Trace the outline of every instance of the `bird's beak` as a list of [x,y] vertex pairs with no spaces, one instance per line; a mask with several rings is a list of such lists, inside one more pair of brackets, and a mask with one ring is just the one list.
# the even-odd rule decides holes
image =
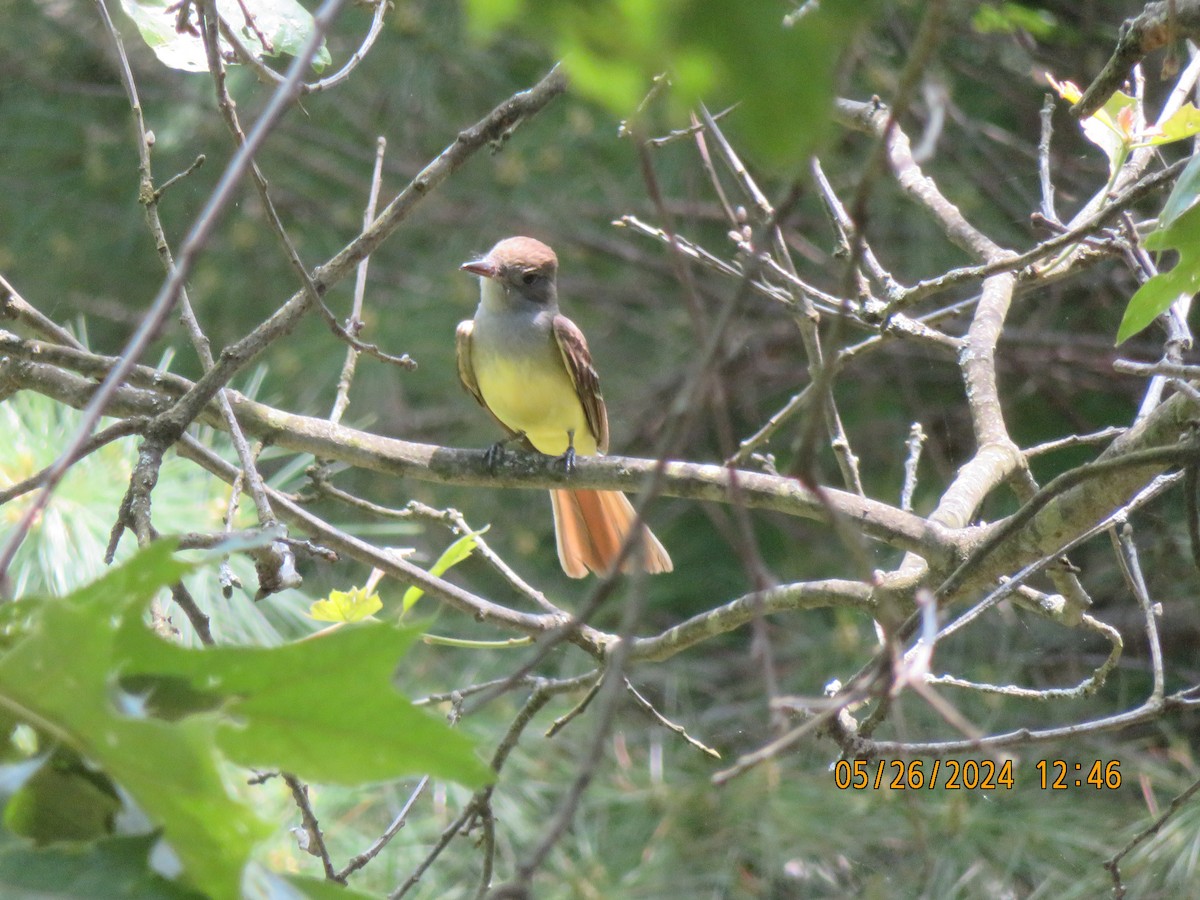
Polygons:
[[499,271],[496,265],[487,258],[464,262],[459,269],[487,278],[494,278],[498,276]]

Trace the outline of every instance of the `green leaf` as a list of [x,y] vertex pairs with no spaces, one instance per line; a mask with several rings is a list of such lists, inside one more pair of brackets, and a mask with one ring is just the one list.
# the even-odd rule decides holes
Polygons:
[[[1161,240],[1162,232],[1167,229],[1186,211],[1192,208],[1200,197],[1200,153],[1192,157],[1174,185],[1159,217],[1157,228],[1146,238],[1146,245],[1152,249],[1156,249],[1150,242],[1156,239]],[[1164,246],[1175,246],[1167,242]]]
[[[272,45],[271,49],[264,51],[266,56],[296,55],[300,52],[312,33],[314,26],[313,16],[295,0],[253,0],[246,4],[255,17],[259,29],[265,33]],[[236,13],[226,14],[226,19],[237,26],[243,43],[249,43],[255,51],[262,46],[252,29],[247,28],[236,2],[232,5]],[[332,61],[324,40],[313,59],[312,65],[315,71],[320,72]]]
[[115,817],[122,804],[111,782],[104,774],[89,770],[72,752],[60,750],[36,770],[28,780],[15,792],[4,810],[4,823],[16,833],[42,843],[58,841],[87,840],[111,834]]
[[[482,529],[462,536],[449,545],[429,571],[431,575],[439,577],[452,567],[468,558],[478,545],[478,536],[486,532],[489,525]],[[414,585],[407,589],[402,599],[402,613],[407,613],[424,593],[423,589]]]
[[329,597],[315,602],[310,607],[309,615],[315,620],[338,623],[353,623],[365,619],[381,609],[383,604],[377,593],[372,592],[368,593],[366,589],[354,587],[349,592],[331,591]]
[[38,771],[49,759],[49,754],[43,754],[38,756],[25,759],[19,762],[8,763],[0,766],[0,798],[6,800],[18,792]]
[[718,78],[712,91],[697,83],[693,96],[688,97],[689,84],[682,85],[684,102],[703,100],[714,108],[740,103],[726,129],[735,143],[744,143],[752,153],[778,165],[801,163],[833,133],[829,112],[834,93],[834,74],[840,55],[874,5],[870,2],[823,2],[789,26],[784,26],[776,6],[758,3],[729,3],[722,0],[704,0],[692,3],[680,19],[681,48],[673,55],[674,62],[693,66],[713,60]]
[[1143,330],[1182,296],[1200,291],[1200,256],[1188,256],[1187,261],[1181,256],[1180,263],[1170,271],[1156,275],[1140,286],[1130,300],[1119,327],[1115,343],[1119,344]]
[[53,600],[43,601],[33,615],[44,615],[47,608],[59,603],[80,608],[96,606],[106,601],[115,604],[107,611],[114,616],[140,605],[148,604],[159,589],[174,584],[195,567],[173,556],[175,543],[164,539],[145,549],[126,563],[111,569],[102,577],[69,595],[61,601]]
[[[65,598],[31,602],[24,632],[0,659],[0,705],[100,770],[123,789],[161,831],[181,861],[184,882],[216,897],[239,897],[245,865],[256,842],[272,830],[229,794],[223,775],[226,759],[243,765],[287,769],[309,779],[353,785],[425,772],[475,787],[491,780],[491,770],[475,756],[470,740],[430,713],[414,708],[392,685],[396,662],[419,632],[383,623],[366,623],[282,647],[186,649],[163,640],[143,623],[144,608],[157,590],[178,580],[190,567],[172,558],[172,545],[160,541],[98,581]],[[33,806],[20,812],[25,819],[57,827],[49,813],[62,806],[62,783],[30,796]],[[103,819],[101,804],[89,802],[92,833]]]
[[1147,327],[1181,297],[1196,293],[1200,288],[1200,205],[1196,202],[1200,191],[1200,156],[1195,156],[1184,169],[1161,213],[1158,227],[1145,237],[1144,244],[1148,249],[1158,251],[1176,249],[1180,257],[1173,268],[1152,277],[1139,288],[1130,299],[1119,327],[1116,342],[1120,344]]
[[374,895],[366,894],[328,880],[292,874],[273,875],[275,880],[285,882],[301,896],[310,900],[371,900]]
[[[245,7],[253,17],[257,28],[248,28],[242,8],[236,0],[217,0],[218,13],[237,33],[243,45],[257,58],[297,54],[312,32],[314,25],[312,16],[295,0],[245,0]],[[171,68],[193,72],[208,71],[208,65],[196,15],[192,14],[191,22],[196,34],[176,29],[175,0],[121,0],[123,10],[134,21],[143,39],[163,64]],[[313,61],[313,68],[319,72],[330,63],[331,57],[323,42]],[[220,44],[229,64],[232,47],[221,37]],[[269,42],[265,47],[259,37],[260,32]]]
[[243,867],[255,842],[271,829],[228,793],[214,746],[216,718],[211,714],[173,723],[123,716],[113,706],[110,678],[116,667],[116,636],[131,618],[142,629],[141,614],[158,588],[177,581],[190,567],[174,559],[170,542],[158,542],[101,579],[67,597],[44,600],[32,616],[27,634],[0,658],[0,702],[22,718],[94,764],[125,789],[172,845],[191,885],[216,896],[238,896]]
[[397,662],[420,632],[381,622],[367,622],[280,647],[264,648],[223,647],[187,650],[162,640],[136,620],[126,620],[118,639],[124,661],[122,672],[148,693],[148,709],[157,706],[159,689],[170,694],[169,704],[179,705],[181,683],[198,696],[219,695],[224,698],[213,737],[229,759],[243,766],[284,769],[311,781],[342,784],[358,784],[426,773],[476,787],[491,780],[491,770],[476,757],[471,741],[431,713],[415,708],[392,685]]
[[0,849],[0,896],[7,898],[57,898],[61,900],[96,900],[100,898],[120,898],[124,900],[205,900],[202,895],[166,879],[151,869],[148,862],[150,852],[158,837],[154,835],[107,838],[86,844],[59,844],[39,849],[23,843],[10,844]]

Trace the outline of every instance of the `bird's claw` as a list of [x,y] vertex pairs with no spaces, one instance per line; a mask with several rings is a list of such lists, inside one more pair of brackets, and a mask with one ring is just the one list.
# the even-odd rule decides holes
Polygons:
[[485,464],[490,471],[494,473],[495,468],[499,465],[503,458],[506,446],[515,441],[519,443],[526,440],[526,436],[523,431],[514,433],[507,437],[496,442],[484,451],[484,460]]
[[503,456],[506,441],[498,441],[485,450],[484,455],[484,462],[489,471],[493,473]]
[[565,474],[570,475],[574,473],[575,467],[576,452],[573,446],[568,446],[567,450],[560,456],[556,458],[555,462],[561,464],[564,470]]

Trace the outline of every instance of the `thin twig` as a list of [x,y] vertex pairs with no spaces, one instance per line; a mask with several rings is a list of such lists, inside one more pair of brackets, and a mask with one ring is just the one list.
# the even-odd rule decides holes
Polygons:
[[1027,459],[1057,451],[1063,449],[1099,443],[1107,443],[1125,433],[1127,429],[1120,426],[1110,426],[1095,432],[1078,435],[1074,434],[1029,448],[1023,451]]
[[905,511],[911,511],[913,497],[916,489],[919,463],[922,449],[925,442],[926,436],[919,421],[911,425],[909,437],[906,443],[907,451],[904,467],[905,476],[900,498],[900,508]]
[[1041,188],[1041,213],[1048,223],[1058,224],[1059,220],[1054,206],[1054,189],[1050,169],[1050,154],[1053,112],[1055,107],[1054,94],[1046,93],[1041,112],[1041,135],[1038,146],[1039,179]]
[[731,766],[714,774],[711,779],[713,784],[719,786],[725,784],[752,769],[777,757],[836,718],[840,711],[865,699],[868,695],[864,692],[839,696],[837,703],[814,715],[799,725],[769,742],[757,750],[742,755]]
[[1120,863],[1130,852],[1160,831],[1164,824],[1178,812],[1200,789],[1200,780],[1197,780],[1172,800],[1165,811],[1114,855],[1104,862],[1104,867],[1110,872],[1113,882],[1114,897],[1119,900],[1125,897],[1126,891],[1120,872]]
[[553,738],[568,724],[584,712],[588,708],[598,692],[603,681],[602,675],[598,675],[593,683],[578,702],[568,711],[554,720],[544,734],[545,738]]
[[308,795],[308,788],[299,778],[289,773],[281,773],[301,814],[302,826],[309,843],[304,849],[321,860],[326,879],[345,885],[345,880],[339,876],[332,863],[319,822],[313,810]]
[[665,716],[642,694],[635,687],[627,676],[624,680],[625,688],[633,697],[637,703],[654,721],[683,738],[686,742],[702,752],[716,759],[720,759],[721,755],[718,751],[704,744],[690,735],[683,726],[673,722]]
[[154,202],[157,203],[168,190],[192,174],[202,166],[206,161],[206,156],[200,153],[188,168],[171,177],[157,188],[154,192],[153,197]]
[[[339,423],[349,403],[349,391],[360,353],[353,345],[347,349],[346,356],[337,386],[335,401],[329,417],[331,422]],[[351,311],[347,321],[346,332],[356,338],[362,322],[362,313],[370,256],[365,256],[356,267],[356,276]],[[363,219],[363,230],[367,229],[375,217],[382,176],[383,162],[387,143],[385,137],[381,136],[377,138],[374,167]]]
[[[231,488],[223,520],[224,533],[228,535],[232,533],[234,521],[240,504],[240,499],[244,483],[244,471],[240,471]],[[235,587],[241,587],[241,581],[233,572],[229,564],[229,557],[225,556],[221,562],[219,572],[219,580],[222,586],[223,595],[229,600]]]
[[500,555],[493,550],[482,534],[483,529],[472,528],[460,512],[454,508],[436,509],[413,499],[402,509],[381,506],[342,490],[330,482],[324,467],[314,466],[307,472],[314,486],[319,493],[349,505],[387,518],[402,519],[417,517],[445,525],[458,535],[475,534],[476,551],[485,560],[519,593],[547,612],[566,617],[566,613],[518,574]]
[[[829,181],[818,158],[814,157],[810,164],[810,170],[822,198],[824,206],[837,233],[839,242],[848,253],[856,230],[853,222]],[[883,268],[870,246],[864,239],[860,238],[862,246],[861,253],[863,262],[871,276],[884,291],[886,296],[890,298],[897,289],[898,284],[889,272]]]
[[421,778],[400,810],[386,829],[368,848],[350,859],[344,867],[335,874],[333,880],[345,884],[348,876],[360,869],[377,856],[405,825],[409,814],[414,805],[429,783],[429,775]]
[[[693,114],[691,125],[687,128],[671,130],[667,135],[648,139],[646,143],[657,148],[681,139],[701,134],[705,126],[696,119]],[[714,120],[719,121],[736,109],[736,105],[720,111],[713,115]]]
[[546,825],[540,839],[516,869],[514,883],[527,892],[534,874],[542,865],[546,857],[565,833],[574,817],[581,798],[594,777],[603,758],[603,750],[615,719],[625,670],[630,661],[631,637],[640,619],[645,600],[644,584],[647,577],[644,571],[636,571],[631,578],[632,588],[624,602],[616,647],[609,656],[593,711],[594,732],[575,764],[575,776]]
[[369,28],[363,40],[344,65],[336,72],[314,83],[307,83],[302,86],[302,94],[309,94],[321,92],[343,83],[365,58],[372,48],[383,28],[384,16],[394,5],[387,0],[367,0],[368,5],[373,4],[375,8]]
[[1200,366],[1175,363],[1165,360],[1154,363],[1143,363],[1122,359],[1113,361],[1113,369],[1118,372],[1146,377],[1161,376],[1188,379],[1200,379]]
[[[1050,687],[1028,688],[1013,684],[1000,685],[976,682],[948,675],[930,676],[926,679],[927,683],[955,687],[982,693],[1047,703],[1046,702],[1075,700],[1095,695],[1106,683],[1108,677],[1118,664],[1124,648],[1120,634],[1117,630],[1086,614],[1081,617],[1080,626],[1087,630],[1098,634],[1109,643],[1109,652],[1100,665],[1095,668],[1091,674],[1073,687],[1059,688]],[[983,736],[974,734],[977,739]]]
[[992,752],[1001,749],[1068,740],[1075,741],[1084,736],[1117,731],[1156,720],[1166,711],[1200,709],[1200,700],[1185,691],[1180,691],[1156,703],[1148,702],[1134,709],[1102,718],[1042,729],[1023,728],[1013,731],[990,735],[976,740],[964,740],[917,742],[872,741],[861,744],[863,751],[884,757],[945,756],[980,751]]
[[215,642],[210,629],[210,619],[201,609],[182,582],[176,582],[170,589],[175,603],[185,614],[202,644],[206,646],[214,646]]
[[54,322],[26,301],[4,277],[0,274],[0,317],[13,320],[25,326],[30,331],[44,339],[77,350],[85,350],[84,346],[71,333]]
[[[576,689],[594,677],[596,673],[588,673],[577,678],[554,680],[538,678],[533,680],[533,690],[494,751],[491,761],[492,769],[498,776],[525,729],[540,710],[558,694]],[[475,793],[455,820],[443,830],[438,840],[425,858],[402,884],[388,895],[389,900],[399,900],[416,884],[454,838],[488,807],[497,784],[493,783]],[[485,861],[484,875],[489,878],[491,871],[491,861]],[[484,894],[489,883],[481,883],[479,893]]]
[[1153,684],[1150,702],[1156,703],[1162,700],[1165,688],[1162,652],[1158,631],[1156,605],[1150,597],[1138,558],[1137,548],[1133,538],[1132,526],[1126,521],[1111,532],[1118,562],[1125,580],[1143,612],[1146,635],[1150,651]]

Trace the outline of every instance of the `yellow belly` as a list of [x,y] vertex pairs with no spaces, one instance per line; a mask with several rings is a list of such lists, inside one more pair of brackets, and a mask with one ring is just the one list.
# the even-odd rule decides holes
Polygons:
[[485,361],[476,358],[475,374],[480,391],[489,409],[510,429],[524,433],[536,449],[545,454],[558,456],[566,452],[569,440],[568,434],[573,432],[575,451],[582,456],[596,454],[597,447],[571,380],[565,369],[519,361],[489,359]]

